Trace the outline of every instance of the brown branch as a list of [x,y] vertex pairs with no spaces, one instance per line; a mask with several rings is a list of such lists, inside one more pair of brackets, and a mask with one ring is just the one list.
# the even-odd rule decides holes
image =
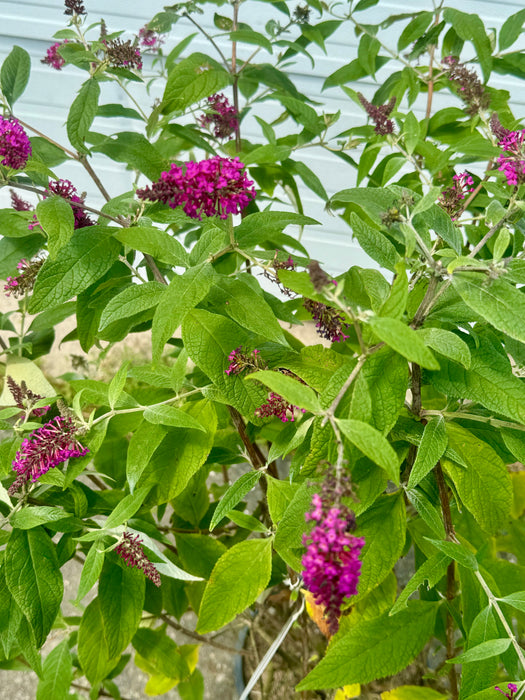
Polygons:
[[159,617],[175,630],[179,631],[186,636],[208,645],[234,654],[238,654],[246,656],[250,656],[250,653],[244,650],[231,647],[212,640],[204,636],[190,630],[186,628],[179,623],[173,620],[167,614],[163,613]]
[[[252,443],[247,433],[245,424],[241,414],[233,406],[228,406],[231,418],[234,425],[247,451],[251,463],[254,469],[262,469],[266,464],[266,459],[257,444]],[[273,462],[268,465],[268,473],[275,478],[278,478],[277,468],[275,462]]]
[[93,169],[87,158],[86,154],[79,154],[77,157],[78,160],[82,165],[88,173],[107,202],[109,202],[111,198],[98,176]]
[[412,412],[418,417],[420,417],[422,407],[421,394],[421,366],[415,363],[412,363],[411,383],[412,399]]
[[[447,540],[455,541],[455,532],[452,520],[447,488],[440,462],[438,462],[434,470],[439,492],[440,501]],[[447,660],[454,658],[455,654],[454,632],[455,632],[453,616],[447,610],[446,633],[446,652]],[[447,584],[446,595],[447,603],[450,605],[455,596],[455,564],[452,560],[447,568]],[[452,696],[452,700],[458,700],[458,680],[455,665],[451,664],[449,670],[449,677],[450,689]]]

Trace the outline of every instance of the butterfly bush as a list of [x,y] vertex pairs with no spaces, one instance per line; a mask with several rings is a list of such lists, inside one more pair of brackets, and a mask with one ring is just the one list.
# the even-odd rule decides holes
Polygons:
[[[35,697],[169,695],[182,698],[231,697],[219,675],[203,683],[207,652],[235,655],[241,695],[337,699],[343,695],[517,700],[525,694],[524,553],[525,309],[525,133],[521,101],[508,99],[523,74],[519,45],[523,9],[489,27],[458,4],[415,2],[389,18],[388,2],[354,0],[348,3],[265,3],[263,23],[254,0],[212,6],[207,0],[166,5],[152,18],[143,3],[119,26],[118,17],[93,15],[90,1],[64,0],[62,25],[47,37],[38,76],[31,73],[31,56],[15,45],[0,65],[0,189],[0,270],[5,303],[0,310],[0,589],[1,666],[5,669],[31,669],[39,679]],[[30,106],[40,74],[51,97],[62,95],[51,134],[44,114]],[[77,584],[75,614],[62,606],[65,578]],[[124,687],[132,663],[146,673],[145,688]]]

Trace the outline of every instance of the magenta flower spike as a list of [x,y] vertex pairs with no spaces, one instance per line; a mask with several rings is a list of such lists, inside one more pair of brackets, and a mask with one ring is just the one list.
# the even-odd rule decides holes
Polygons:
[[227,219],[229,214],[239,214],[256,196],[252,181],[247,178],[243,165],[236,156],[234,159],[218,156],[198,162],[189,161],[184,168],[172,163],[170,170],[162,173],[159,180],[144,188],[137,190],[137,196],[142,200],[159,201],[173,208],[180,206],[189,217],[201,220],[203,216],[218,216],[222,219]]
[[89,450],[81,445],[76,436],[78,432],[71,419],[58,416],[31,433],[23,442],[13,461],[13,469],[18,475],[8,491],[10,495],[14,494],[25,484],[29,481],[34,482],[48,471],[71,458],[84,456]]
[[147,578],[151,580],[159,588],[161,584],[161,579],[158,571],[145,555],[139,535],[133,536],[126,531],[114,551],[125,561],[127,566],[135,567],[141,570]]
[[209,111],[199,118],[199,123],[203,126],[212,126],[215,138],[231,138],[238,128],[239,124],[237,111],[234,106],[230,104],[226,96],[220,92],[207,98],[208,106]]
[[48,48],[46,52],[46,56],[42,59],[41,58],[41,63],[48,65],[56,70],[61,70],[65,63],[65,59],[58,53],[57,49],[68,42],[67,39],[62,42],[57,42]]
[[27,135],[15,117],[5,118],[0,116],[0,156],[4,156],[0,161],[2,165],[18,170],[22,170],[25,166],[29,157],[32,152],[31,144]]

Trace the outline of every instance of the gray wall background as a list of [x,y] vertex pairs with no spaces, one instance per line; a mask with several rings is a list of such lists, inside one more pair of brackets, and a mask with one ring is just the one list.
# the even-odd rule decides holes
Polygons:
[[[32,74],[28,88],[15,107],[20,118],[67,145],[64,122],[71,99],[86,76],[83,72],[70,66],[58,72],[39,62],[52,42],[53,33],[66,25],[62,0],[0,0],[0,60],[4,59],[14,43],[24,47],[32,57]],[[327,56],[314,44],[310,49],[316,60],[315,71],[306,57],[300,55],[291,70],[292,78],[298,89],[324,105],[325,112],[341,111],[341,117],[334,129],[335,133],[364,122],[364,113],[338,88],[322,89],[324,79],[338,68],[357,57],[357,41],[351,23],[346,23],[327,41]],[[350,229],[344,222],[325,212],[323,203],[307,189],[303,191],[304,212],[323,223],[322,227],[307,227],[302,240],[312,255],[322,261],[332,274],[341,272],[353,264],[369,265],[368,257],[352,242]],[[126,29],[125,38],[130,38],[169,1],[156,0],[146,3],[135,0],[85,0],[90,22],[104,18],[110,31]],[[319,148],[299,150],[293,157],[303,159],[320,177],[330,195],[341,189],[355,185],[355,171],[336,157]],[[525,2],[517,0],[462,0],[460,10],[480,14],[487,28],[499,29],[506,18],[525,6]],[[432,9],[432,0],[381,0],[378,5],[360,14],[362,22],[377,23],[391,14]],[[95,160],[98,173],[111,195],[115,195],[129,189],[131,175],[101,155]],[[270,3],[245,0],[240,9],[240,21],[245,21],[257,30],[272,16],[284,21],[284,15],[273,8]],[[88,202],[95,206],[102,204],[99,193],[79,166],[69,164],[57,167],[57,175],[71,179],[79,189],[88,192]],[[524,112],[523,87],[519,80],[494,74],[490,81],[494,87],[509,89],[515,98],[514,111],[518,119]],[[127,120],[121,125],[117,119],[97,119],[93,129],[110,134],[123,127],[129,130],[140,127],[140,123]],[[166,52],[183,38],[196,30],[188,20],[182,19],[175,25],[165,48]],[[394,61],[377,74],[377,84],[370,80],[360,82],[360,90],[370,98],[383,79],[396,68]],[[118,102],[127,105],[129,101],[116,85],[104,84],[101,103]],[[216,31],[212,20],[214,11],[228,16],[228,5],[210,7],[199,20],[212,33]],[[404,23],[398,23],[380,36],[394,46]],[[199,36],[192,43],[189,50],[213,53],[205,39]],[[244,136],[251,139],[257,138],[254,120],[243,123]],[[435,109],[455,102],[438,93],[435,98]],[[150,96],[143,91],[141,99],[148,107],[160,90],[154,88]],[[279,109],[268,104],[267,122],[279,113]],[[254,46],[242,45],[240,57],[248,57]],[[473,58],[473,47],[467,44],[462,57]],[[0,191],[0,205],[7,206],[7,193]],[[416,103],[413,109],[422,116],[423,103]],[[272,59],[262,50],[256,60]],[[358,158],[360,151],[348,151],[352,157]],[[140,95],[140,88],[134,84],[130,87]],[[291,10],[296,6],[296,1],[287,3]],[[312,10],[313,22],[317,14]]]

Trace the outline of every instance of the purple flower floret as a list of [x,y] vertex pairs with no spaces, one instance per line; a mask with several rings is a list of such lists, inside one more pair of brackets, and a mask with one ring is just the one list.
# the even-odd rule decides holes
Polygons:
[[146,25],[139,30],[138,36],[140,45],[145,49],[156,53],[164,42],[164,38],[159,33],[152,29],[149,29]]
[[66,43],[68,43],[67,39],[62,42],[57,42],[51,46],[47,49],[45,58],[41,59],[41,63],[48,65],[56,70],[60,70],[65,65],[65,61],[63,57],[58,53],[57,49]]
[[473,185],[474,183],[472,176],[471,177],[467,171],[453,176],[453,185],[443,191],[438,199],[439,204],[451,217],[454,221],[461,211],[463,206],[462,202],[465,198],[466,194],[474,191]]
[[508,683],[507,688],[511,692],[507,693],[503,690],[497,686],[495,686],[495,690],[496,690],[503,694],[508,700],[512,700],[517,692],[518,692],[518,687],[516,684],[512,683]]
[[162,173],[159,180],[144,188],[137,190],[137,195],[140,199],[161,202],[173,208],[180,206],[189,217],[201,220],[203,215],[210,216],[218,216],[222,219],[227,219],[228,215],[240,213],[256,195],[252,181],[247,178],[243,165],[236,156],[234,159],[217,156],[199,162],[189,161],[184,168],[172,163],[170,170]]
[[76,436],[78,431],[71,419],[58,416],[31,433],[23,442],[13,461],[13,469],[19,474],[7,492],[11,495],[14,494],[25,484],[29,481],[35,482],[39,477],[47,473],[50,469],[55,467],[71,458],[84,456],[89,450],[81,445]]
[[296,409],[304,414],[306,409],[302,409],[290,403],[281,396],[275,393],[271,392],[268,397],[268,401],[255,410],[255,414],[258,418],[276,416],[283,422],[294,422]]
[[303,536],[303,544],[308,548],[301,561],[304,567],[303,577],[306,588],[311,592],[317,605],[322,605],[325,609],[324,613],[331,634],[335,634],[338,628],[341,609],[345,599],[357,594],[357,587],[361,570],[360,554],[365,542],[364,538],[355,537],[349,533],[355,526],[355,519],[350,510],[342,505],[329,507],[326,500],[319,494],[314,494],[312,501],[312,509],[304,518],[315,523],[313,530]]
[[215,138],[231,138],[232,134],[237,131],[239,124],[237,111],[234,106],[230,104],[226,96],[222,93],[217,93],[207,98],[209,111],[199,118],[199,123],[203,126],[212,125]]
[[149,560],[144,553],[141,541],[139,535],[133,536],[126,531],[114,551],[125,561],[128,566],[139,568],[144,574],[148,578],[159,588],[161,584],[161,580],[159,572]]
[[525,182],[525,157],[523,145],[525,134],[525,129],[518,131],[511,131],[499,140],[498,145],[503,148],[504,152],[498,157],[497,161],[499,170],[504,172],[508,185],[513,186],[517,186]]
[[22,170],[25,166],[29,157],[32,152],[31,144],[24,130],[16,118],[12,117],[8,118],[0,117],[0,155],[4,158],[0,161],[3,166],[12,168],[16,170]]
[[344,333],[344,329],[350,325],[345,321],[343,316],[335,308],[310,299],[306,299],[303,303],[304,308],[311,314],[316,323],[317,334],[331,342],[344,342],[349,336]]

